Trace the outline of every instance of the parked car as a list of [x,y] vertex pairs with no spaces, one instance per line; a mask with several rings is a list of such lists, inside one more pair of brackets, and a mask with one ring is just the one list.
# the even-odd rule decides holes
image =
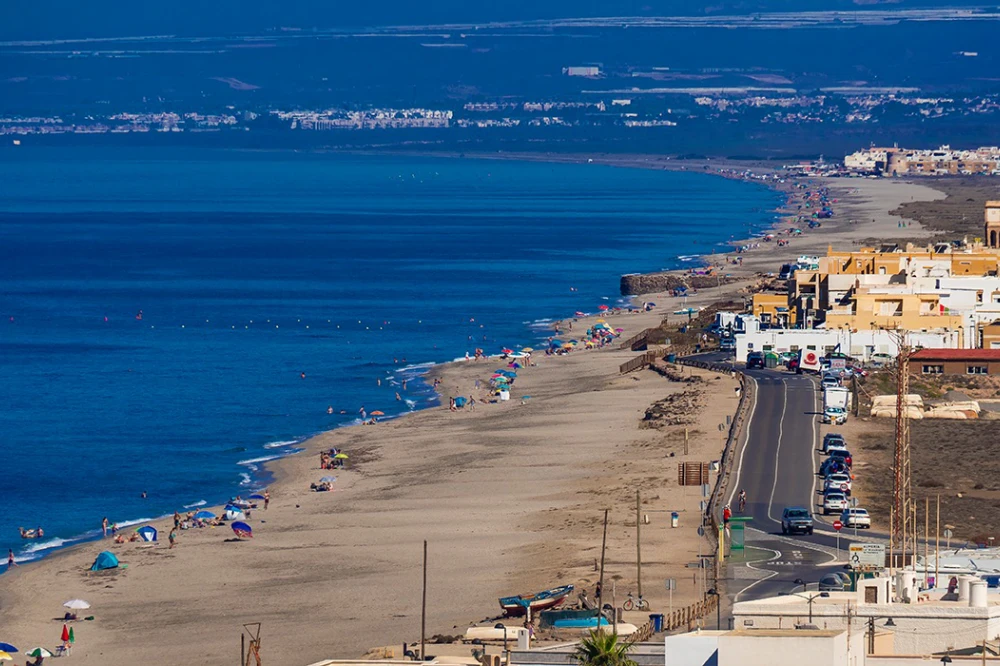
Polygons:
[[876,353],[871,356],[871,364],[877,367],[893,364],[896,360],[894,356],[884,353]]
[[829,388],[841,386],[841,382],[839,378],[831,374],[825,374],[821,380],[821,384],[822,388]]
[[818,471],[818,475],[824,478],[832,474],[845,474],[849,472],[849,466],[843,458],[830,457],[822,462]]
[[797,372],[799,368],[800,364],[800,358],[796,355],[785,363],[786,367],[789,371],[793,371]]
[[837,446],[841,446],[846,449],[846,441],[842,434],[835,433],[828,433],[823,437],[822,450],[826,454],[831,445]]
[[860,508],[845,508],[840,515],[840,519],[845,527],[871,528],[871,519],[866,509]]
[[845,583],[841,577],[835,574],[826,574],[820,578],[818,585],[819,592],[841,592],[847,589]]
[[831,491],[824,495],[823,504],[824,515],[828,515],[832,513],[840,513],[849,507],[849,501],[844,493],[839,491],[835,492]]
[[765,368],[765,358],[763,352],[756,351],[748,353],[746,363],[746,369],[761,368]]
[[734,337],[726,335],[728,336],[721,337],[719,343],[720,351],[736,351],[736,342]]
[[824,482],[824,491],[839,489],[849,496],[851,495],[852,485],[851,477],[847,474],[843,473],[834,473],[826,476]]
[[783,512],[782,517],[782,534],[789,534],[800,533],[813,535],[813,521],[812,516],[808,509],[801,507],[786,507]]

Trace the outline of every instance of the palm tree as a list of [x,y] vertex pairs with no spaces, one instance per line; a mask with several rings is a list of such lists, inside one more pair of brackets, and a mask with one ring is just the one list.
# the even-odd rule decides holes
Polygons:
[[620,641],[617,634],[603,631],[598,629],[590,631],[589,636],[583,639],[577,648],[575,657],[582,666],[637,666],[636,662],[628,656],[634,647],[633,641]]

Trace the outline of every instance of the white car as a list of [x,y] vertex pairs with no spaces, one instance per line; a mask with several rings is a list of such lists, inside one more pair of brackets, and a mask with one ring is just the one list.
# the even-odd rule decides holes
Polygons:
[[850,476],[846,474],[836,473],[827,476],[824,483],[823,492],[837,490],[844,492],[845,495],[851,495],[852,484]]
[[825,375],[822,379],[821,384],[823,389],[827,388],[838,387],[841,385],[840,379],[834,376],[830,375]]
[[824,453],[830,455],[835,452],[840,451],[847,452],[849,451],[846,445],[841,443],[830,443]]
[[866,509],[860,508],[845,508],[842,512],[840,518],[842,524],[846,527],[871,528],[871,523],[870,516]]
[[824,494],[823,507],[824,515],[842,512],[849,507],[849,502],[845,494],[841,491],[832,491]]

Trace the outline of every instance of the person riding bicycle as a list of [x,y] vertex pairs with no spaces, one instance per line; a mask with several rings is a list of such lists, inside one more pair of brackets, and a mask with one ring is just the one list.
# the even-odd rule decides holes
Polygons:
[[746,503],[746,493],[745,489],[741,489],[738,496],[739,504],[739,510],[741,513],[744,511]]

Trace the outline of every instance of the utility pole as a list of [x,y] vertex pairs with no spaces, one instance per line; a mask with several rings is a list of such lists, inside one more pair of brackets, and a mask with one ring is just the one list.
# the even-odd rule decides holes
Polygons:
[[901,550],[903,567],[905,563],[909,537],[910,491],[910,460],[908,412],[906,402],[908,391],[910,349],[906,331],[897,329],[892,332],[898,347],[896,374],[897,388],[896,414],[893,471],[893,500],[890,513],[890,577],[895,567],[897,547]]
[[935,570],[935,588],[939,587],[940,583],[939,578],[940,541],[940,494],[937,495],[936,524],[935,555],[936,555]]
[[426,608],[427,586],[427,540],[423,541],[423,575],[422,598],[421,625],[421,638],[420,657],[421,661],[426,661],[425,646],[426,624]]
[[930,515],[929,510],[929,496],[925,496],[925,526],[924,535],[925,539],[924,550],[924,584],[925,590],[928,586],[929,545],[929,519]]
[[[603,611],[603,605],[602,601],[605,564],[606,538],[607,534],[608,516],[609,510],[605,508],[604,515],[604,521],[602,542],[600,568],[599,581],[599,593],[597,596],[597,617],[600,618]],[[600,628],[600,622],[598,618],[598,628]]]
[[642,598],[642,575],[641,555],[640,534],[641,530],[640,501],[640,492],[637,488],[636,493],[636,536],[637,566],[637,589],[639,598]]

